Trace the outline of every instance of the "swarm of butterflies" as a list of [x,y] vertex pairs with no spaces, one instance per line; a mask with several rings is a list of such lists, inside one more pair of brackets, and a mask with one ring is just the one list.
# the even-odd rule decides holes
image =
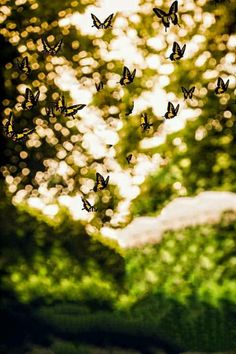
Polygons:
[[[50,107],[46,107],[46,112],[49,117],[54,117],[54,109],[65,117],[70,117],[74,118],[78,111],[83,109],[86,105],[84,104],[78,104],[67,106],[64,96],[60,95],[59,99],[55,102]],[[178,14],[178,1],[174,1],[170,7],[168,12],[165,12],[161,9],[155,7],[153,10],[155,14],[161,21],[166,31],[171,25],[178,25],[180,28]],[[14,128],[14,114],[11,112],[10,116],[6,118],[6,122],[3,126],[5,136],[11,139],[15,142],[24,141],[34,130],[34,128],[30,129],[25,128],[22,132],[16,132]],[[24,100],[20,107],[24,110],[29,111],[36,107],[38,103],[40,95],[40,91],[38,89],[34,94],[30,88],[26,88],[24,96]],[[59,42],[54,45],[49,45],[46,38],[42,38],[43,52],[46,55],[56,56],[60,50],[64,39],[60,39]],[[177,42],[173,42],[172,51],[168,58],[172,61],[180,60],[184,55],[186,48],[186,43],[181,47]],[[122,86],[130,85],[134,80],[136,72],[136,68],[131,72],[128,67],[124,66],[122,76],[119,82]],[[91,14],[93,23],[92,27],[96,27],[98,29],[107,29],[113,25],[111,25],[114,14],[112,14],[106,18],[104,22],[102,22],[93,14]],[[104,189],[108,186],[109,176],[105,179],[101,174],[97,172],[95,184],[93,188],[94,193]],[[28,76],[30,75],[31,71],[30,64],[27,56],[20,61],[18,58],[16,63],[18,70]],[[177,116],[179,109],[179,103],[175,108],[172,102],[168,102],[167,110],[163,117],[167,119],[172,119]],[[229,84],[229,79],[225,83],[220,76],[217,80],[215,91],[216,95],[220,95],[226,92]],[[140,126],[144,132],[149,131],[153,124],[149,122],[147,114],[143,113],[141,116]],[[98,211],[94,206],[90,204],[88,200],[82,197],[83,209],[89,212]],[[195,90],[195,86],[188,89],[181,87],[185,99],[192,99]],[[103,89],[104,84],[101,80],[99,83],[95,83],[96,90],[99,91]],[[124,115],[128,116],[133,113],[134,105],[134,101]],[[127,162],[130,163],[134,155],[130,154],[126,158]],[[221,0],[216,0],[215,3],[223,2]]]

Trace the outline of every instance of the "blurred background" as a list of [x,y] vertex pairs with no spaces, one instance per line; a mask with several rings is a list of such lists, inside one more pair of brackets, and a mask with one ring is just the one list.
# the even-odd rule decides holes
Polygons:
[[[1,331],[0,353],[21,354],[33,354],[180,353],[189,351],[210,352],[236,351],[236,213],[228,209],[216,224],[195,225],[193,218],[184,229],[165,231],[161,242],[127,249],[120,247],[118,229],[124,228],[139,217],[157,216],[176,197],[193,197],[204,191],[236,192],[235,59],[236,35],[235,22],[236,4],[233,0],[223,1],[199,0],[179,1],[179,26],[171,25],[167,32],[153,11],[154,6],[168,11],[172,1],[144,0],[59,1],[33,0],[0,0],[0,108],[2,125],[13,111],[15,119],[15,130],[19,132],[26,128],[36,128],[25,142],[14,142],[1,132],[0,219],[0,261],[1,283],[0,311],[5,326]],[[72,119],[59,114],[49,116],[46,111],[63,92],[68,105],[80,103],[87,105]],[[40,90],[39,104],[30,111],[23,111],[21,106],[27,86],[33,91]],[[42,37],[46,37],[51,45],[63,38],[63,46],[56,56],[43,55]],[[92,192],[96,171],[110,178],[108,188],[98,193]],[[175,63],[168,59],[174,41],[186,46],[185,57]],[[103,21],[113,12],[112,28],[98,30],[92,26],[91,12]],[[134,82],[124,87],[119,84],[124,65],[137,72]],[[32,71],[29,77],[17,69],[16,61],[28,55]],[[163,119],[169,101],[180,105],[178,116],[170,120]],[[214,92],[219,75],[225,81],[229,78],[229,89],[218,97]],[[150,131],[143,133],[140,127],[140,116],[146,112],[153,126]],[[196,87],[193,99],[185,101],[180,87]],[[91,214],[82,209],[81,195],[99,210]],[[102,79],[105,88],[97,93],[95,86]],[[129,165],[125,159],[128,154],[134,155]],[[127,115],[125,115],[134,102],[133,113]]]

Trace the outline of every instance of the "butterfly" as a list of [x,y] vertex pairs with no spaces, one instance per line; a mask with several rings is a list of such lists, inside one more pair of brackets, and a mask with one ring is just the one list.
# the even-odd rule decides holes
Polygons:
[[14,142],[23,141],[27,138],[29,134],[30,134],[34,131],[34,127],[33,129],[29,129],[25,128],[21,133],[14,133],[14,136],[13,134],[12,139]]
[[4,126],[3,125],[4,133],[5,135],[10,138],[15,142],[25,140],[27,137],[34,129],[29,129],[25,128],[22,133],[16,133],[14,130],[14,117],[12,111],[11,113]]
[[132,75],[129,69],[125,66],[124,65],[123,74],[123,75],[119,82],[120,82],[121,85],[126,85],[132,83],[134,79],[136,73],[136,69],[133,70]]
[[128,109],[125,114],[127,116],[129,116],[133,111],[134,107],[134,103],[133,101],[130,107],[128,107]]
[[26,110],[30,110],[35,106],[37,105],[39,98],[40,92],[38,89],[34,96],[32,89],[26,88],[25,95],[24,94],[25,100],[22,104],[22,108]]
[[60,111],[65,117],[73,117],[74,119],[74,115],[80,110],[82,109],[87,105],[83,104],[78,104],[70,106],[66,106],[64,96],[62,95],[57,101],[55,105],[56,106],[56,110]]
[[81,198],[83,203],[83,207],[82,210],[87,210],[85,211],[90,212],[97,211],[97,209],[89,203],[89,201],[82,197]]
[[27,56],[23,58],[21,62],[18,58],[17,61],[17,66],[19,70],[20,71],[24,73],[28,76],[30,75],[31,71],[31,69],[29,63],[28,58]]
[[41,39],[43,46],[43,53],[46,54],[52,55],[56,55],[60,49],[63,41],[63,39],[60,39],[58,43],[53,46],[50,46],[47,41],[47,40],[43,38]]
[[103,89],[104,85],[102,81],[101,81],[97,84],[96,82],[95,85],[97,92],[98,92]]
[[182,87],[181,88],[184,95],[184,99],[190,98],[191,99],[192,99],[194,91],[195,91],[195,86],[194,86],[188,90],[186,88]]
[[172,52],[169,58],[172,60],[170,61],[175,61],[181,59],[183,57],[186,47],[186,43],[182,48],[182,50],[180,47],[178,43],[176,42],[173,43]]
[[109,176],[108,176],[105,181],[104,177],[101,174],[97,173],[96,174],[96,178],[95,187],[94,185],[93,191],[95,192],[105,189],[107,187],[109,180]]
[[227,91],[229,83],[229,78],[226,82],[225,84],[223,80],[220,76],[217,81],[217,87],[215,88],[215,92],[218,96],[219,95]]
[[126,156],[126,161],[127,159],[128,165],[130,163],[133,156],[134,155],[130,154]]
[[176,107],[175,109],[174,106],[171,102],[168,102],[167,111],[164,116],[166,119],[170,119],[174,118],[177,114],[179,109],[179,103]]
[[171,6],[168,13],[166,13],[162,10],[157,8],[153,8],[154,13],[156,14],[158,18],[161,18],[162,22],[165,27],[165,32],[170,25],[170,21],[175,25],[179,25],[178,22],[178,18],[177,14],[178,10],[178,1],[174,1]]
[[93,24],[92,27],[96,27],[98,29],[108,29],[106,28],[112,27],[111,24],[112,19],[114,14],[112,14],[106,18],[104,22],[103,23],[93,14],[91,14],[92,20],[93,20]]
[[151,124],[148,122],[148,118],[146,113],[143,113],[141,116],[141,121],[140,126],[142,127],[143,131],[146,131],[150,129],[153,124]]

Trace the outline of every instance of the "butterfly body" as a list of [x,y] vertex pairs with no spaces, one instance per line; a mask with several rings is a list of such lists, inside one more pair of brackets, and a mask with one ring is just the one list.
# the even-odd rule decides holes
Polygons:
[[22,108],[25,110],[30,110],[35,106],[37,105],[39,98],[40,92],[38,89],[35,95],[33,93],[31,89],[27,88],[26,87],[25,96],[24,94],[25,100],[22,104]]
[[186,98],[192,99],[194,91],[195,91],[195,86],[194,86],[188,90],[184,87],[181,87],[182,91],[184,95],[184,99],[188,99]]
[[176,107],[175,109],[174,105],[170,102],[168,102],[167,111],[164,116],[167,119],[173,119],[177,114],[179,110],[179,103]]
[[140,126],[142,127],[143,131],[148,131],[151,127],[152,126],[154,125],[152,123],[151,125],[148,121],[148,118],[146,113],[143,113],[141,116],[141,121]]
[[217,87],[215,89],[215,93],[218,95],[220,95],[226,92],[228,88],[229,83],[229,79],[224,83],[223,79],[220,76],[217,81]]
[[158,16],[157,17],[161,19],[163,24],[165,28],[165,32],[170,26],[171,21],[173,25],[179,25],[178,22],[178,18],[177,14],[178,10],[178,1],[174,1],[171,6],[168,12],[169,13],[167,13],[162,10],[158,8],[153,8],[154,13]]
[[95,192],[105,189],[107,187],[109,180],[109,175],[105,180],[104,178],[101,174],[97,173],[96,174],[96,180],[95,185],[93,189],[94,193]]
[[83,203],[83,207],[82,210],[86,210],[88,212],[92,212],[97,211],[97,209],[89,203],[89,201],[82,197],[81,198]]
[[184,46],[183,44],[182,50],[180,47],[178,43],[176,42],[173,43],[172,52],[169,58],[170,58],[171,61],[175,61],[181,59],[184,55],[186,47],[186,43]]
[[93,14],[91,14],[92,20],[93,20],[93,24],[92,27],[96,27],[98,29],[106,29],[110,27],[112,27],[111,24],[112,19],[114,14],[109,15],[105,20],[106,21],[102,22]]
[[61,47],[63,40],[64,39],[60,39],[58,43],[53,46],[50,46],[47,41],[46,39],[42,38],[41,41],[42,39],[43,49],[43,53],[48,55],[52,55],[52,56],[56,55],[59,51]]
[[23,58],[22,61],[21,61],[17,59],[17,66],[19,70],[20,71],[28,76],[30,75],[31,71],[31,69],[29,63],[28,58],[27,56]]
[[135,68],[131,74],[130,70],[125,66],[124,65],[123,74],[123,75],[119,82],[120,82],[120,84],[124,86],[129,84],[133,82],[136,72],[136,70]]

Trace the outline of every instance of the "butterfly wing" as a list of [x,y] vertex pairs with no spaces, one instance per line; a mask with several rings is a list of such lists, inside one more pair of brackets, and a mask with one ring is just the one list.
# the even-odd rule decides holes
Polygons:
[[56,110],[62,112],[66,109],[65,103],[65,99],[63,95],[61,96],[60,96],[58,100],[56,102],[55,107],[56,105]]
[[65,108],[63,112],[64,112],[64,115],[68,117],[71,116],[73,117],[77,112],[78,111],[83,109],[86,105],[84,104],[75,104],[77,105],[73,105]]
[[109,178],[109,175],[106,179],[105,181],[104,179],[104,189],[108,184],[110,176]]
[[176,54],[180,55],[181,51],[179,44],[176,42],[174,42],[173,45],[172,50],[174,54]]
[[192,99],[194,91],[195,91],[195,86],[194,86],[189,90],[188,94],[190,99]]
[[40,92],[38,89],[35,95],[31,94],[33,95],[33,102],[35,106],[38,102],[40,94]]
[[187,99],[189,94],[189,93],[187,89],[183,87],[181,87],[182,91],[184,95],[184,99]]
[[34,129],[26,129],[21,133],[14,133],[13,137],[12,135],[12,140],[15,142],[21,141],[25,140],[28,136],[28,135],[34,131]]
[[181,52],[181,56],[182,58],[184,54],[186,49],[186,44],[185,44],[180,51]]
[[103,189],[104,187],[104,183],[105,183],[104,179],[102,175],[98,173],[96,173],[96,180],[95,185],[93,189],[96,192]]
[[100,29],[102,25],[102,22],[93,14],[91,14],[91,15],[93,22],[92,28],[93,27],[97,27],[95,28]]
[[179,110],[180,105],[178,104],[174,110],[174,112],[175,116],[176,116]]
[[88,201],[89,200],[85,200],[87,199],[81,197],[83,203],[83,207],[82,210],[85,210],[89,212],[90,211],[92,206],[91,205]]
[[25,95],[24,94],[25,100],[22,104],[22,108],[24,109],[31,110],[33,108],[34,104],[34,96],[32,92],[29,88],[26,88]]
[[53,47],[53,51],[52,49],[54,55],[57,54],[61,47],[63,40],[64,39],[60,39],[58,43]]
[[43,38],[41,39],[43,46],[43,52],[47,54],[49,54],[50,53],[52,48],[50,47],[45,38]]
[[132,154],[129,154],[126,158],[126,159],[128,163],[129,164],[132,158]]
[[123,85],[129,84],[131,82],[131,78],[132,76],[129,69],[125,66],[124,65],[123,71],[123,75],[120,81],[120,84]]
[[136,73],[136,69],[135,68],[130,76],[130,80],[133,81]]
[[12,111],[7,121],[3,127],[4,132],[7,137],[12,137],[14,134],[14,117]]
[[147,116],[145,113],[141,115],[141,118],[140,125],[143,129],[146,125],[147,123]]
[[229,78],[224,85],[225,91],[228,89],[229,83]]
[[53,107],[45,107],[46,113],[48,117],[54,117],[54,112]]
[[175,109],[172,103],[170,102],[168,102],[167,111],[165,115],[165,118],[168,119],[172,119],[175,115]]
[[111,22],[114,14],[112,14],[108,16],[102,25],[103,25],[103,28],[108,29],[106,28],[111,27]]
[[169,16],[169,17],[174,25],[178,24],[178,19],[177,15],[178,9],[178,1],[174,1],[171,6],[168,14]]
[[98,92],[103,89],[104,86],[102,80],[101,82],[97,84],[96,82],[95,85],[97,92]]
[[134,107],[134,103],[133,101],[130,107],[129,107],[125,114],[127,116],[129,116],[133,111]]

